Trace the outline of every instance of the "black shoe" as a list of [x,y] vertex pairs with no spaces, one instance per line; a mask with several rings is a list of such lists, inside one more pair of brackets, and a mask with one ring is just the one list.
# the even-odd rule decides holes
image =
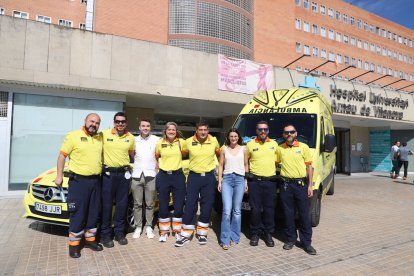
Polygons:
[[124,236],[115,236],[115,240],[118,241],[119,244],[122,245],[127,245],[128,243],[128,241],[126,237]]
[[81,257],[80,248],[80,246],[79,245],[73,246],[70,245],[69,248],[69,256],[73,258],[77,258]]
[[275,244],[272,237],[272,234],[268,233],[266,233],[264,239],[265,243],[267,247],[274,247]]
[[95,241],[85,241],[85,247],[88,248],[89,248],[94,251],[101,251],[103,250],[103,246],[100,244],[99,244]]
[[255,234],[254,236],[253,234],[250,240],[250,245],[253,246],[257,246],[259,241],[259,236]]
[[204,245],[207,244],[207,236],[203,235],[196,235],[196,237],[198,241],[198,242],[200,245]]
[[294,242],[287,242],[283,245],[283,249],[287,250],[291,250],[294,246]]
[[310,245],[306,247],[304,247],[304,251],[309,254],[312,255],[316,255],[316,250]]
[[102,245],[107,248],[111,248],[114,247],[114,243],[112,239],[109,237],[103,237],[101,240]]

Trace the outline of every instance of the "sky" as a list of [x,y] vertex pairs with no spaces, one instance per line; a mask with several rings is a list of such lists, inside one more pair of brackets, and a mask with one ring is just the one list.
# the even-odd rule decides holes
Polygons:
[[344,0],[344,1],[378,15],[408,28],[414,30],[414,0]]

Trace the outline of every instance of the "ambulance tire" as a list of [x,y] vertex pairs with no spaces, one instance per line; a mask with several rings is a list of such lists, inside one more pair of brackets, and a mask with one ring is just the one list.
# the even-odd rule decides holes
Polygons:
[[327,195],[334,195],[334,188],[335,176],[333,173],[332,177],[332,181],[330,187],[327,192]]
[[321,194],[318,189],[313,191],[313,196],[310,201],[310,219],[312,227],[314,227],[318,226],[320,220],[321,208]]
[[221,193],[217,191],[217,189],[216,188],[214,199],[214,203],[213,208],[217,215],[221,216],[222,214],[223,209],[223,205],[222,200]]
[[128,200],[127,216],[126,221],[126,233],[134,232],[135,228],[134,209],[134,204],[132,195],[130,192]]

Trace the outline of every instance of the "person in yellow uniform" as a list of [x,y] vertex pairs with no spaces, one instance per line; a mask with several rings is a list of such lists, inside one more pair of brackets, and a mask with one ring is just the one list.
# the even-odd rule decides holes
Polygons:
[[298,211],[300,220],[299,235],[301,245],[306,252],[311,255],[316,255],[316,250],[311,246],[312,230],[309,214],[309,198],[313,196],[312,181],[313,172],[311,154],[308,145],[297,140],[297,131],[293,125],[289,124],[283,128],[283,137],[285,141],[278,149],[277,153],[278,157],[278,161],[281,165],[281,170],[280,174],[282,178],[282,185],[280,191],[280,197],[283,208],[285,220],[285,231],[287,239],[282,249],[288,250],[292,249],[297,239],[297,235],[295,223],[295,210]]
[[185,177],[182,168],[182,156],[187,153],[187,145],[181,135],[177,130],[177,124],[173,122],[167,122],[165,126],[164,137],[160,139],[156,146],[155,153],[159,166],[159,170],[156,179],[156,189],[158,194],[159,206],[159,213],[158,215],[160,235],[159,240],[161,242],[166,242],[171,229],[171,220],[169,210],[170,194],[172,192],[174,213],[172,219],[172,229],[177,240],[179,239],[182,226],[182,217],[186,191],[185,182]]
[[[117,112],[114,116],[114,127],[110,129],[102,131],[103,141],[103,163],[102,186],[102,223],[100,232],[101,234],[101,242],[104,246],[109,248],[115,246],[112,239],[114,235],[116,241],[121,245],[125,245],[129,242],[125,236],[126,219],[128,204],[128,198],[130,187],[131,170],[130,163],[130,157],[133,158],[135,154],[135,137],[127,131],[127,115],[123,112]],[[115,202],[115,211],[113,216],[113,202]]]
[[217,139],[209,134],[209,125],[205,122],[199,122],[196,127],[196,132],[194,136],[187,139],[186,144],[189,154],[189,174],[187,182],[187,195],[185,205],[185,209],[183,217],[183,224],[180,239],[176,241],[175,246],[181,247],[188,243],[195,229],[196,215],[198,207],[198,203],[200,200],[200,213],[197,224],[196,235],[198,242],[202,245],[207,243],[207,237],[210,221],[211,211],[214,203],[215,185],[216,178],[214,172],[217,163],[217,159],[220,154],[220,148]]
[[99,251],[103,250],[102,245],[97,243],[96,238],[97,226],[99,215],[101,188],[102,154],[102,137],[98,132],[101,119],[98,114],[92,113],[85,118],[84,128],[68,133],[61,147],[57,163],[57,175],[55,181],[56,187],[61,188],[63,177],[63,173],[66,157],[70,157],[69,166],[69,184],[67,201],[69,214],[69,255],[73,258],[78,258],[81,256],[80,249],[80,242],[83,236],[85,237],[85,246],[95,251]]
[[267,247],[274,247],[274,242],[272,236],[274,229],[274,218],[276,194],[276,151],[279,145],[268,137],[269,131],[269,124],[265,121],[259,121],[256,125],[256,130],[257,138],[248,142],[247,147],[249,162],[248,191],[249,189],[249,203],[251,208],[250,231],[251,238],[250,243],[251,246],[257,246],[261,235],[264,234],[264,240]]

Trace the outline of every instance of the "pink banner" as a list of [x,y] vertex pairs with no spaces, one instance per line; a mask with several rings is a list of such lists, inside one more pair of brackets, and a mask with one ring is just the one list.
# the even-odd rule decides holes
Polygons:
[[218,84],[219,90],[223,90],[251,94],[259,90],[265,90],[274,89],[273,66],[270,64],[259,64],[248,60],[232,58],[219,54],[218,57],[218,70],[219,74],[218,79]]

